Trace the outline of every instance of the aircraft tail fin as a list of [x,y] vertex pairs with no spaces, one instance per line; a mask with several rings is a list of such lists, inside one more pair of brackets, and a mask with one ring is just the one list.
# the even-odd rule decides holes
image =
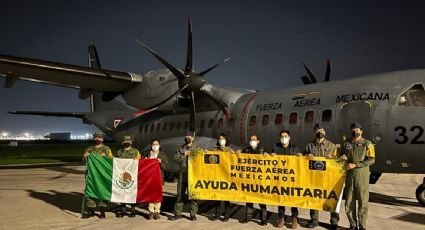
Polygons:
[[[104,99],[104,95],[102,93],[98,92],[89,92],[91,93],[90,98],[90,111],[93,112],[100,110],[103,111],[123,111],[130,110],[130,108],[125,105],[121,102],[115,99],[105,101]],[[91,68],[100,69],[101,65],[98,53],[96,48],[94,44],[88,46],[88,66]]]

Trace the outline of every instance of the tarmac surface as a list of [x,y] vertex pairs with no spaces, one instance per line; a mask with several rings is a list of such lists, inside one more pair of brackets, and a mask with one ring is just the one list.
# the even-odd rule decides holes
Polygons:
[[[33,168],[0,169],[0,229],[127,229],[171,229],[175,230],[184,229],[233,229],[237,228],[252,229],[276,229],[275,225],[277,218],[277,207],[268,205],[269,215],[269,224],[265,227],[258,225],[258,218],[247,224],[241,224],[237,221],[242,218],[244,211],[244,203],[234,203],[231,210],[232,216],[228,223],[218,221],[214,222],[207,220],[213,209],[213,202],[201,202],[197,222],[192,222],[185,218],[177,221],[169,221],[168,217],[172,214],[176,191],[176,183],[164,183],[164,201],[160,220],[147,220],[147,206],[142,204],[138,205],[136,218],[125,217],[121,219],[116,218],[113,212],[116,206],[111,204],[104,220],[95,217],[84,220],[80,218],[81,203],[84,189],[84,166],[61,166],[46,166]],[[415,190],[422,181],[425,175],[387,174],[383,174],[377,184],[370,186],[369,216],[367,229],[403,229],[408,230],[425,229],[425,207],[419,205],[415,197]],[[309,218],[309,210],[300,210],[300,229],[305,229]],[[320,212],[320,225],[317,229],[328,229],[329,213]],[[342,207],[340,225],[348,228],[348,222],[345,213]]]

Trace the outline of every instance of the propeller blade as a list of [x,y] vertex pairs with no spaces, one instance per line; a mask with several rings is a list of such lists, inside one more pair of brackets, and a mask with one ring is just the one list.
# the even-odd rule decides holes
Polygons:
[[165,66],[175,75],[177,79],[181,80],[185,79],[185,75],[182,73],[176,68],[161,57],[154,51],[145,44],[136,38],[135,40],[152,54],[158,60]]
[[190,131],[193,131],[191,132],[195,133],[196,121],[196,113],[195,102],[194,93],[192,90],[191,95],[191,106],[190,110],[191,108],[190,115],[190,123],[189,127]]
[[208,90],[208,88],[202,88],[201,90],[222,110],[227,119],[231,118],[230,117],[230,113],[229,111],[226,103],[220,100],[215,96],[214,97],[213,93]]
[[200,73],[198,74],[202,76],[203,76],[215,68],[224,63],[230,60],[232,58],[226,58],[223,62],[216,64],[205,70]]
[[190,75],[192,72],[193,74],[193,57],[192,40],[192,29],[191,20],[189,16],[188,25],[188,36],[187,53],[187,57],[185,71],[185,75]]
[[312,83],[309,77],[307,76],[301,76],[301,80],[303,81],[304,85],[307,85]]
[[313,73],[305,63],[303,63],[303,65],[312,83],[317,83],[317,81]]
[[181,88],[177,91],[168,97],[164,100],[156,104],[151,106],[149,108],[143,109],[146,110],[150,110],[158,107],[165,103],[175,96],[180,93],[188,87],[188,84],[187,84]]
[[325,78],[325,82],[330,81],[331,75],[330,77],[331,70],[331,66],[330,59],[327,59],[326,71]]

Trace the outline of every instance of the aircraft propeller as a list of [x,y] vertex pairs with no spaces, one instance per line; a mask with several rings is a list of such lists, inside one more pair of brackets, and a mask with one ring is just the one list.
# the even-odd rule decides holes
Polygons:
[[196,117],[195,98],[195,93],[202,92],[214,102],[223,112],[227,117],[229,113],[227,104],[216,95],[214,90],[214,86],[205,84],[204,76],[209,72],[217,67],[221,64],[231,59],[229,57],[222,62],[214,65],[210,67],[199,73],[195,73],[193,67],[193,59],[192,36],[192,29],[191,20],[189,17],[188,24],[188,33],[187,56],[186,65],[184,71],[175,67],[168,62],[153,50],[140,40],[136,39],[136,41],[140,44],[156,58],[160,62],[171,71],[178,81],[179,90],[175,92],[168,97],[164,100],[160,102],[145,109],[146,110],[153,109],[160,106],[168,101],[175,96],[179,94],[183,96],[187,96],[191,99],[190,106],[190,122],[189,129],[193,132],[195,132]]
[[[301,78],[303,82],[305,85],[310,84],[318,83],[315,76],[308,66],[304,63],[303,64],[305,71],[306,69],[307,75],[308,76],[302,76]],[[330,77],[331,71],[331,66],[330,59],[327,59],[325,77],[325,82],[330,81],[331,75]]]

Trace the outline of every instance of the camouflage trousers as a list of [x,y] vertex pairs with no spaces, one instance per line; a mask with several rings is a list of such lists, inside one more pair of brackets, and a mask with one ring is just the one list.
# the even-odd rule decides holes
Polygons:
[[108,205],[108,201],[104,201],[87,197],[85,197],[85,207],[91,209],[95,209],[97,207],[102,208],[106,208]]

